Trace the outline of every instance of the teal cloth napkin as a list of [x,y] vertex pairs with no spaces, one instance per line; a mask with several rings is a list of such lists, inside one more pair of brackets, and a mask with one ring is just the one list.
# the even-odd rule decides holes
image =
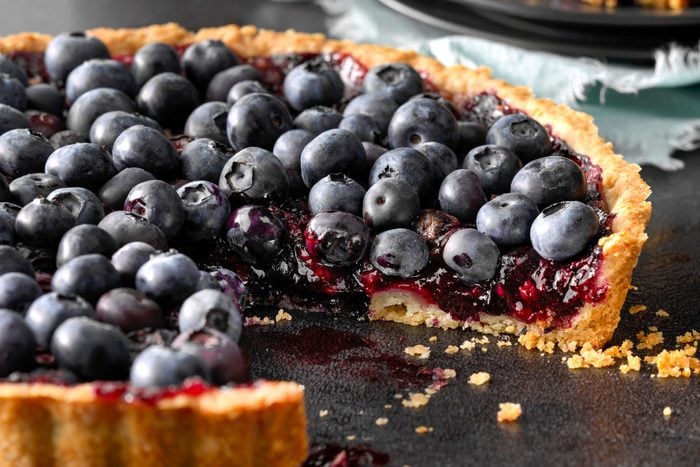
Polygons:
[[548,97],[593,115],[603,137],[614,143],[617,152],[623,154],[628,161],[643,164],[652,164],[669,171],[683,168],[683,161],[673,157],[674,150],[690,151],[700,147],[700,30],[698,47],[690,48],[673,45],[656,52],[655,67],[640,67],[609,64],[590,58],[577,58],[530,50],[469,36],[445,36],[438,30],[396,13],[375,0],[320,0],[319,2],[329,14],[329,31],[331,35],[361,42],[372,42],[414,49],[434,57],[447,65],[462,64],[473,67],[484,66],[491,68],[494,76],[514,84],[530,86],[538,97]]

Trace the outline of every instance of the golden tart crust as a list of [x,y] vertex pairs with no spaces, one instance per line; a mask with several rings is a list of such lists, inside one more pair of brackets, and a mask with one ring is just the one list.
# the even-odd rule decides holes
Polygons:
[[[0,384],[0,464],[28,466],[137,465],[161,465],[166,458],[170,465],[299,465],[306,455],[307,441],[302,388],[294,383],[263,383],[258,388],[220,389],[195,397],[182,395],[153,405],[98,400],[90,383],[70,388],[46,384]],[[489,91],[546,125],[576,151],[586,155],[602,169],[602,193],[613,216],[612,233],[598,241],[604,255],[599,278],[609,286],[603,302],[583,305],[571,327],[547,331],[547,323],[526,324],[509,317],[481,315],[479,322],[456,322],[445,312],[410,293],[381,292],[372,297],[369,315],[374,319],[388,319],[414,325],[423,324],[444,327],[471,327],[484,332],[521,334],[520,342],[530,348],[554,342],[567,351],[587,343],[599,348],[612,336],[631,282],[632,273],[647,237],[645,229],[651,213],[650,190],[639,174],[640,166],[628,163],[601,138],[590,116],[544,99],[535,99],[528,88],[514,86],[492,78],[487,68],[469,69],[460,65],[447,67],[435,60],[410,51],[329,39],[322,35],[260,30],[252,26],[232,25],[190,32],[173,23],[136,29],[94,29],[87,32],[103,40],[113,54],[133,54],[141,45],[156,41],[178,46],[205,39],[221,39],[243,58],[290,52],[346,52],[367,67],[389,62],[404,62],[429,75],[433,84],[446,95],[471,95]],[[0,38],[0,53],[15,51],[42,52],[52,36],[35,33],[23,33]]]

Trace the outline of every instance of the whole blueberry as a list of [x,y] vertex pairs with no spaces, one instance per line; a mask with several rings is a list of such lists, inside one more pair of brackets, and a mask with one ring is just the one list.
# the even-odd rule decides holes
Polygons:
[[97,188],[101,186],[116,173],[110,154],[105,148],[92,143],[77,143],[54,150],[46,161],[45,172],[56,176],[68,185],[90,188]]
[[541,208],[546,207],[559,201],[584,200],[587,190],[586,181],[582,170],[576,163],[569,159],[561,156],[548,156],[533,161],[527,164],[516,173],[511,183],[511,191],[521,193],[529,197]]
[[114,239],[120,247],[134,241],[141,241],[149,244],[158,250],[165,250],[168,244],[166,236],[161,229],[141,216],[136,214],[123,211],[114,211],[104,217],[97,226],[109,233]]
[[500,246],[509,247],[527,244],[530,238],[530,227],[539,213],[536,204],[526,196],[518,193],[506,193],[496,197],[482,206],[477,215],[476,220],[477,230],[487,235]]
[[499,259],[499,250],[495,242],[487,236],[474,229],[468,228],[462,228],[452,232],[443,248],[442,257],[446,265],[456,273],[462,282],[470,284],[491,279],[495,274]]
[[178,386],[188,378],[200,377],[207,380],[207,375],[202,363],[197,357],[189,353],[181,352],[159,345],[154,345],[147,348],[137,355],[131,367],[129,379],[130,384],[135,387],[154,388],[159,388],[171,386]]
[[129,349],[129,342],[125,335],[116,327],[96,321],[87,317],[72,317],[62,322],[55,330],[51,339],[50,349],[59,366],[74,372],[84,379],[89,380],[123,380],[128,373],[130,360]]
[[99,116],[92,125],[90,131],[90,142],[104,147],[111,151],[115,141],[120,134],[125,130],[133,126],[140,125],[148,126],[157,130],[162,131],[160,125],[154,120],[146,116],[135,113],[130,113],[118,110],[116,111],[111,111]]
[[140,216],[144,218],[161,229],[168,239],[174,238],[180,231],[185,221],[185,210],[176,190],[169,184],[160,180],[151,180],[136,185],[128,194],[124,204],[124,210]]
[[218,267],[213,269],[210,273],[218,282],[221,290],[235,301],[242,304],[246,294],[246,288],[242,279],[234,272],[228,269],[222,267]]
[[109,260],[101,254],[89,254],[73,258],[58,268],[51,281],[52,290],[66,294],[75,294],[80,296],[91,303],[95,303],[101,295],[111,289],[119,287],[121,283],[119,274]]
[[123,285],[134,285],[136,274],[139,268],[149,260],[151,256],[159,252],[151,245],[141,241],[134,241],[121,246],[112,256],[111,260],[113,265],[119,274]]
[[136,112],[136,106],[132,99],[119,90],[107,88],[98,88],[89,91],[81,95],[71,106],[68,112],[66,123],[68,129],[86,136],[89,135],[92,125],[99,116],[107,112],[119,110],[127,112]]
[[99,88],[105,88],[118,89],[128,96],[133,98],[136,94],[137,88],[134,78],[128,69],[121,63],[117,61],[109,59],[93,59],[82,63],[71,71],[67,77],[65,90],[68,103],[75,102],[77,98],[88,91]]
[[401,63],[390,63],[376,66],[370,69],[365,77],[363,84],[363,92],[368,93],[385,92],[396,102],[400,105],[407,101],[411,96],[423,92],[423,81],[419,74],[409,65]]
[[97,194],[101,202],[106,206],[113,210],[118,210],[122,208],[128,194],[133,187],[143,182],[156,179],[151,173],[138,167],[128,167],[120,171],[106,182],[99,190]]
[[405,147],[391,150],[381,155],[375,162],[370,171],[369,178],[369,184],[372,185],[381,179],[390,178],[397,178],[407,183],[416,189],[421,199],[427,204],[434,198],[436,186],[434,182],[435,178],[431,161],[423,153],[411,148]]
[[457,157],[451,149],[442,143],[434,142],[426,142],[414,146],[415,149],[423,154],[428,158],[432,165],[435,178],[439,181],[443,180],[446,176],[458,168],[458,162]]
[[458,142],[457,121],[451,111],[437,101],[426,98],[411,99],[397,109],[392,118],[388,130],[388,136],[391,147],[395,148],[404,147],[412,147],[425,142],[439,142],[451,148],[455,148]]
[[379,233],[372,242],[369,258],[373,266],[385,275],[407,278],[415,275],[428,265],[429,259],[429,247],[419,234],[406,228],[396,228]]
[[159,178],[169,177],[176,173],[179,167],[179,158],[170,141],[159,130],[142,125],[135,125],[123,131],[114,142],[112,153],[114,165],[118,171],[128,167],[138,167],[147,171]]
[[117,249],[117,245],[114,239],[106,232],[95,225],[87,224],[74,226],[64,234],[59,244],[56,259],[56,264],[59,268],[72,259],[81,256],[89,254],[99,254],[109,258]]
[[27,108],[27,94],[24,85],[17,79],[7,74],[0,74],[0,103],[8,105],[18,110],[23,111]]
[[10,177],[15,178],[31,173],[42,172],[47,159],[54,149],[50,142],[42,135],[29,129],[15,129],[0,135],[0,172]]
[[459,141],[457,147],[457,154],[462,157],[470,151],[478,146],[483,146],[486,142],[487,129],[481,124],[476,122],[464,121],[458,121],[458,129]]
[[172,343],[173,348],[197,357],[203,364],[213,383],[222,385],[234,382],[245,382],[248,378],[248,371],[246,363],[236,342],[222,332],[209,328],[193,330],[180,334]]
[[60,131],[52,135],[49,139],[50,142],[55,149],[72,144],[79,143],[84,143],[89,142],[89,138],[84,134],[69,130],[63,130],[65,131]]
[[288,109],[281,100],[269,94],[259,93],[252,93],[243,97],[232,106],[228,114],[227,123],[227,135],[232,147],[237,151],[247,147],[255,146],[270,150],[279,136],[292,128],[292,119]]
[[227,161],[222,170],[219,180],[219,185],[223,194],[233,202],[238,201],[252,201],[281,200],[285,198],[289,187],[289,183],[286,172],[279,159],[274,156],[270,151],[256,147],[247,147],[237,153]]
[[305,185],[309,188],[322,178],[333,173],[342,173],[356,180],[360,180],[365,172],[366,156],[360,140],[351,132],[343,129],[333,129],[320,134],[305,146],[301,154],[300,163],[301,175]]
[[64,182],[54,175],[43,173],[31,173],[15,179],[10,183],[9,187],[13,197],[19,205],[24,206],[28,204],[37,197],[48,196],[52,191],[66,186]]
[[229,201],[220,191],[216,184],[202,180],[187,183],[179,188],[177,192],[182,201],[185,212],[185,221],[183,226],[182,233],[188,240],[199,241],[211,240],[221,233],[230,215],[231,210]]
[[31,128],[31,123],[26,115],[18,110],[8,105],[0,103],[0,134],[2,134],[13,129],[26,128]]
[[6,245],[0,245],[0,275],[12,272],[19,272],[34,278],[35,274],[34,270],[29,260],[24,257],[16,248]]
[[363,258],[369,245],[369,237],[370,233],[368,227],[363,223],[362,219],[352,214],[345,212],[335,211],[337,212],[324,212],[316,214],[308,223],[305,233],[305,241],[306,249],[312,257],[324,265],[334,267],[343,267],[355,265]]
[[32,331],[37,344],[43,349],[48,350],[50,346],[51,338],[57,327],[64,321],[70,318],[82,316],[93,317],[95,312],[92,306],[82,298],[76,295],[68,294],[61,294],[57,292],[51,292],[41,296],[32,302],[27,311],[25,318],[26,323]]
[[315,136],[308,131],[300,129],[294,129],[286,132],[279,136],[272,150],[273,154],[279,159],[287,174],[290,191],[297,191],[304,190],[305,186],[301,177],[301,171],[300,166],[301,154],[304,148]]
[[222,102],[207,102],[196,108],[189,116],[185,124],[183,133],[194,138],[207,138],[212,139],[220,143],[227,144],[228,140],[226,134],[226,123],[228,112],[227,106]]
[[487,143],[507,148],[513,152],[523,161],[527,163],[536,159],[549,155],[552,151],[551,141],[546,129],[536,121],[525,115],[521,114],[512,114],[500,118],[492,125],[487,134]]
[[235,342],[239,340],[242,330],[242,318],[238,303],[222,292],[217,290],[205,289],[195,293],[185,300],[180,308],[178,318],[178,327],[181,332],[201,329],[208,327],[224,333]]
[[237,102],[247,95],[257,93],[269,94],[269,92],[259,81],[251,80],[245,80],[234,84],[230,89],[225,99],[226,104],[228,108],[232,107]]
[[23,67],[17,64],[10,58],[4,55],[0,54],[0,73],[7,74],[17,79],[26,87],[28,83],[28,78],[26,73]]
[[388,149],[380,145],[364,141],[362,144],[366,154],[366,158],[367,166],[371,168],[379,157],[389,150]]
[[259,260],[265,261],[274,258],[283,248],[287,239],[287,229],[284,223],[273,213],[267,208],[260,206],[248,205],[236,209],[232,214],[227,223],[226,238],[229,246],[245,261],[249,263],[255,263]]
[[183,68],[188,79],[202,92],[206,91],[207,87],[214,76],[221,71],[229,68],[238,64],[238,61],[232,51],[221,40],[205,40],[191,45],[185,50],[182,58]]
[[157,121],[165,127],[176,129],[182,128],[189,114],[197,107],[199,100],[197,91],[191,82],[178,74],[171,72],[165,72],[154,76],[143,85],[137,97],[138,106],[143,113]]
[[326,211],[344,211],[358,216],[362,214],[362,204],[366,191],[360,184],[343,174],[337,173],[326,176],[313,185],[308,196],[308,203],[309,209],[313,215]]
[[18,371],[29,371],[35,364],[35,348],[36,344],[32,332],[19,314],[9,310],[0,310],[0,377],[6,377],[11,373]]
[[24,313],[32,302],[42,295],[42,291],[35,279],[25,274],[18,272],[11,272],[0,275],[0,309],[6,309],[21,313]]
[[293,68],[286,76],[283,85],[283,92],[291,107],[298,111],[318,105],[332,106],[342,99],[344,92],[344,84],[339,74],[323,56],[317,56]]
[[87,60],[101,58],[109,58],[110,54],[105,44],[95,37],[87,36],[81,32],[74,32],[70,33],[63,33],[52,38],[46,48],[44,55],[44,64],[49,75],[53,81],[63,82],[72,70]]
[[510,150],[502,147],[491,145],[481,145],[470,150],[465,157],[462,166],[466,169],[473,171],[478,175],[481,185],[484,190],[488,195],[505,193],[509,191],[514,176],[521,169],[522,164],[519,158]]
[[40,197],[35,199],[31,202],[23,207],[17,217],[15,227],[17,235],[22,241],[32,245],[52,248],[57,246],[63,234],[75,225],[75,220],[73,216],[69,211],[59,204]]
[[344,117],[339,124],[339,128],[350,131],[356,135],[361,141],[374,142],[378,142],[381,137],[381,131],[379,127],[373,119],[366,115],[358,114]]
[[138,87],[140,87],[150,79],[158,74],[166,72],[171,72],[179,74],[181,70],[180,59],[175,49],[170,45],[156,42],[145,45],[138,49],[134,55],[131,66],[131,72]]
[[462,222],[467,223],[473,222],[479,209],[486,201],[486,197],[479,181],[479,177],[474,172],[464,169],[459,169],[446,176],[440,187],[438,198],[441,210],[457,218]]
[[162,309],[158,304],[139,291],[128,288],[115,288],[102,295],[95,306],[95,320],[110,324],[119,328],[125,333],[147,328],[157,328],[164,327],[165,321]]
[[181,171],[184,178],[188,180],[205,180],[214,183],[218,183],[221,172],[226,163],[234,154],[226,144],[207,138],[200,138],[192,141],[187,144],[180,155],[181,161]]
[[296,116],[293,123],[296,128],[305,130],[311,133],[315,136],[326,131],[337,128],[343,117],[338,111],[332,108],[324,106],[314,106],[303,111]]
[[530,238],[534,249],[543,258],[554,261],[564,261],[572,258],[583,252],[597,234],[600,228],[600,223],[595,211],[590,206],[578,201],[565,201],[553,204],[543,209],[532,224],[530,231]]
[[454,118],[460,119],[461,117],[459,110],[453,105],[451,101],[444,97],[440,93],[434,92],[423,92],[413,96],[408,100],[414,99],[418,99],[425,98],[433,100],[439,103],[448,109],[456,117]]
[[380,231],[398,227],[406,227],[410,225],[420,212],[420,199],[415,188],[399,178],[385,178],[374,183],[367,191],[363,200],[363,218],[367,226],[376,231]]
[[207,88],[206,97],[208,101],[213,101],[226,102],[228,93],[233,86],[238,83],[244,81],[259,81],[263,78],[258,70],[252,66],[247,64],[243,64],[230,67],[217,73],[211,80]]
[[153,256],[137,271],[135,283],[137,289],[159,303],[169,305],[173,305],[179,303],[196,291],[199,275],[199,270],[194,262],[187,256],[173,250]]
[[391,120],[398,107],[398,105],[388,93],[380,92],[369,94],[362,94],[357,96],[350,101],[344,109],[343,116],[347,117],[355,115],[364,115],[370,117],[377,125],[381,134],[385,135],[388,129]]

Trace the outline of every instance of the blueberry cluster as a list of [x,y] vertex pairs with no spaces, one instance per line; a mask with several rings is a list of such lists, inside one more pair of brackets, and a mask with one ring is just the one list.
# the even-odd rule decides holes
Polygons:
[[[209,40],[190,45],[181,56],[167,44],[150,44],[137,51],[129,66],[110,58],[106,46],[97,39],[78,33],[55,36],[43,56],[49,84],[28,79],[25,70],[0,55],[0,339],[0,377],[36,368],[37,352],[50,355],[68,380],[127,379],[136,387],[165,387],[195,376],[220,385],[245,379],[246,370],[238,344],[242,329],[241,306],[246,291],[239,276],[224,268],[203,271],[190,257],[169,247],[223,239],[240,261],[263,270],[297,237],[313,262],[338,271],[370,265],[385,275],[408,279],[427,267],[436,244],[445,265],[467,284],[493,278],[502,250],[530,244],[544,259],[566,260],[582,253],[599,230],[598,215],[584,201],[587,189],[583,171],[572,159],[554,154],[548,132],[534,120],[520,114],[504,115],[488,127],[462,119],[450,101],[426,91],[422,77],[407,64],[386,64],[369,69],[360,94],[353,96],[335,67],[322,55],[291,66],[276,96],[257,68],[243,63],[220,41]],[[415,225],[422,211],[438,207],[456,226],[435,241],[426,238]],[[281,214],[292,198],[307,200],[311,219],[295,231]],[[38,285],[34,271],[54,271],[49,287]],[[170,136],[181,130],[189,139],[184,148],[176,148]]]

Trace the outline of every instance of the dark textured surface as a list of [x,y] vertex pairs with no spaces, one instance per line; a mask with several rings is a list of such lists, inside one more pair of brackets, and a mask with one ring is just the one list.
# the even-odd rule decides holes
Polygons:
[[[251,358],[254,373],[259,377],[293,379],[306,385],[311,437],[315,442],[368,447],[378,452],[374,459],[390,465],[684,465],[697,465],[700,454],[700,379],[650,379],[651,367],[643,364],[643,372],[622,375],[617,368],[569,371],[558,352],[548,357],[518,347],[497,347],[493,337],[486,353],[479,348],[449,356],[442,351],[448,344],[458,344],[475,333],[414,328],[388,323],[370,323],[349,318],[294,313],[294,320],[273,326],[250,327],[244,333],[244,344]],[[650,238],[633,279],[639,290],[631,292],[614,342],[633,337],[638,331],[654,324],[664,332],[668,347],[673,345],[675,336],[693,328],[700,329],[700,306],[697,234],[700,223],[700,199],[695,195],[700,168],[700,153],[683,157],[688,167],[672,174],[645,167],[643,175],[653,189],[654,214],[649,229]],[[277,29],[294,28],[310,31],[323,30],[321,10],[305,2],[285,3],[230,1],[153,2],[53,0],[51,4],[37,0],[24,1],[20,9],[15,2],[1,0],[0,35],[26,30],[53,32],[99,26],[137,26],[174,19],[191,28],[235,22],[250,23]],[[453,368],[458,374],[421,409],[405,409],[393,395],[420,392],[432,383],[431,368]],[[516,424],[502,425],[495,422],[499,403],[506,401],[520,402],[524,413]],[[418,360],[404,355],[403,348],[420,343],[434,349],[429,360]],[[470,373],[487,370],[493,377],[486,387],[473,387],[466,384]],[[642,303],[649,310],[633,316],[626,311],[630,305]],[[418,425],[433,427],[434,432],[419,436],[414,430]],[[666,421],[661,412],[666,405],[674,408],[674,415]],[[669,311],[671,318],[659,318],[653,314],[659,307]],[[388,417],[387,425],[376,426],[376,418]],[[350,457],[359,457],[363,449],[349,451]],[[319,410],[329,410],[327,417],[319,417]],[[439,337],[436,343],[427,342],[432,335]]]

